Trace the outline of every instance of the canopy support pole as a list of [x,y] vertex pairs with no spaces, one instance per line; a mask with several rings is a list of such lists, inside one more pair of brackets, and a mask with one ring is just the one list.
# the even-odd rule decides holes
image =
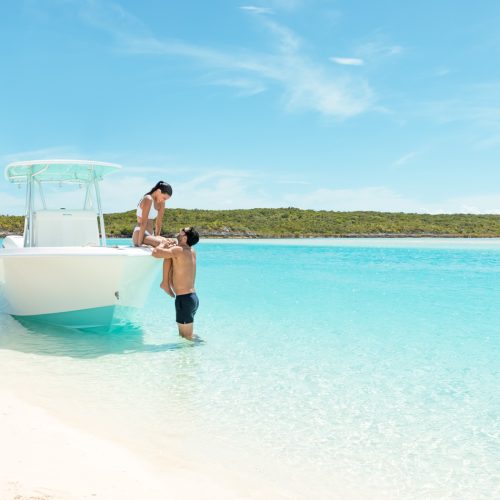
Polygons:
[[99,187],[98,182],[96,175],[94,170],[93,175],[94,185],[99,216],[100,225],[101,239],[101,246],[107,246],[106,237],[105,227],[103,214]]
[[34,193],[34,184],[33,171],[33,167],[31,167],[28,179],[28,238],[29,236],[28,246],[31,247],[33,246],[33,217],[34,199],[33,201]]

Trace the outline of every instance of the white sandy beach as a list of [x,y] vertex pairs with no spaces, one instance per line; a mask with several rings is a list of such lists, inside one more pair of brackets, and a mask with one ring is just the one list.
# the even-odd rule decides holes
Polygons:
[[208,476],[208,472],[185,466],[173,465],[166,470],[148,462],[119,444],[97,437],[85,430],[69,426],[40,408],[31,405],[9,392],[2,390],[0,396],[0,500],[91,499],[195,499],[254,498],[254,492],[244,491],[245,485],[221,484]]

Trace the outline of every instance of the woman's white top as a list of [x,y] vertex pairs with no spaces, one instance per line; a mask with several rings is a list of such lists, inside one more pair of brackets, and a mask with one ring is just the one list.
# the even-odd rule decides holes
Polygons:
[[[150,220],[156,219],[158,212],[154,205],[154,201],[151,197],[152,203],[149,211],[148,218]],[[143,201],[145,197],[140,200],[140,201],[138,205],[136,213],[137,213],[137,217],[143,218],[142,217],[142,210],[141,206],[140,206]]]

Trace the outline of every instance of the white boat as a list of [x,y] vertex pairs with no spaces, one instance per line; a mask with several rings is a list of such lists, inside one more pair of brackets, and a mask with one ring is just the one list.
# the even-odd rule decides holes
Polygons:
[[[120,169],[119,165],[94,161],[72,160],[42,160],[10,163],[5,170],[5,177],[10,182],[26,186],[26,203],[24,236],[6,236],[0,249],[0,287],[4,312],[18,317],[80,329],[91,328],[107,328],[129,316],[130,311],[142,307],[161,268],[161,261],[151,258],[151,249],[146,247],[107,246],[99,183],[103,177]],[[79,208],[52,208],[46,202],[46,191],[54,188],[54,184],[63,187],[76,184],[84,189],[71,192],[72,200],[81,192],[82,203]]]

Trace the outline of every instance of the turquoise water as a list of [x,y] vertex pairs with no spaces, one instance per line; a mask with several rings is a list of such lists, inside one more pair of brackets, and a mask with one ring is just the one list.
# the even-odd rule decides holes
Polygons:
[[498,387],[500,350],[500,242],[493,240],[297,240],[293,241],[204,241],[198,245],[198,291],[200,303],[195,330],[205,342],[194,344],[178,340],[172,300],[158,288],[152,291],[146,307],[131,322],[111,334],[84,333],[31,324],[22,324],[5,315],[0,316],[0,386],[16,386],[21,394],[73,420],[90,422],[98,432],[127,442],[131,447],[160,461],[173,451],[184,460],[198,460],[217,474],[250,476],[267,498],[494,498],[500,496],[500,396]]

